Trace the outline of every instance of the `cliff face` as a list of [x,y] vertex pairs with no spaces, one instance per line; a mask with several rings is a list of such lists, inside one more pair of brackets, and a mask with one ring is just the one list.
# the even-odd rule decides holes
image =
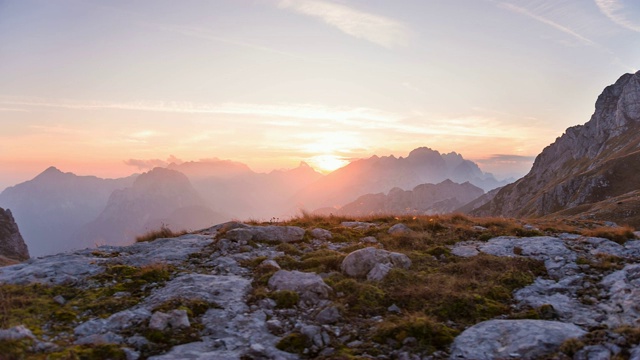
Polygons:
[[[568,128],[565,133],[538,155],[531,170],[526,176],[514,183],[504,187],[491,202],[474,211],[476,215],[524,217],[538,217],[588,204],[594,204],[616,198],[638,189],[640,182],[640,96],[640,72],[633,74],[625,74],[614,84],[606,88],[596,101],[596,109],[589,122],[585,124]],[[628,213],[625,217],[634,219],[640,214]]]
[[8,209],[6,210],[0,208],[0,256],[2,256],[13,260],[22,261],[29,259],[29,254],[28,249],[20,233],[12,214]]

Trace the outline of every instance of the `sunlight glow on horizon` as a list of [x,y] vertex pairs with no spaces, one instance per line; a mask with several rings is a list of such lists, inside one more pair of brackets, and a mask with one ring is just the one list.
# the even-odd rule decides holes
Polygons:
[[597,95],[623,73],[640,67],[640,41],[637,37],[640,5],[631,0],[587,0],[593,6],[584,6],[584,0],[537,0],[533,2],[461,0],[457,2],[402,0],[398,2],[374,2],[358,0],[265,0],[249,2],[222,0],[184,4],[165,0],[108,3],[98,0],[47,2],[25,0],[0,3],[0,189],[31,178],[50,166],[81,175],[119,178],[141,170],[125,163],[128,159],[160,160],[172,155],[189,162],[214,157],[241,162],[258,172],[295,167],[303,160],[324,174],[353,160],[373,156],[404,156],[417,147],[427,146],[442,153],[456,152],[499,177],[522,176],[536,155],[567,128],[589,121]]

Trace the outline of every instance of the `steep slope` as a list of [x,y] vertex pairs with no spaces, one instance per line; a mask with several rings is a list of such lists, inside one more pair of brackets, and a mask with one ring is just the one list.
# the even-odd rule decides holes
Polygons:
[[[534,217],[547,215],[588,204],[595,204],[639,189],[640,177],[640,72],[633,74],[625,74],[614,84],[607,87],[597,99],[595,112],[586,124],[568,128],[565,133],[538,155],[531,170],[525,177],[510,185],[504,187],[492,201],[475,211],[476,215],[496,215],[520,217]],[[638,215],[636,206],[634,212],[621,217],[630,219]],[[587,211],[581,215],[591,216]]]
[[9,260],[22,261],[29,259],[29,251],[19,231],[19,229],[12,215],[11,211],[0,208],[0,266],[7,262],[12,262]]
[[212,223],[228,220],[225,216],[214,211],[207,207],[204,201],[193,187],[185,175],[177,171],[161,168],[156,168],[139,176],[131,187],[113,192],[104,210],[95,220],[82,227],[74,236],[74,247],[81,247],[93,246],[99,244],[123,245],[132,243],[135,237],[147,231],[156,229],[164,225],[174,230],[197,229]]
[[397,188],[392,189],[387,195],[382,193],[364,195],[339,209],[336,213],[337,215],[358,216],[381,214],[406,215],[422,215],[439,214],[451,212],[463,205],[483,195],[485,191],[467,182],[460,184],[454,183],[450,179],[437,184],[420,184],[412,190],[407,191]]
[[0,206],[11,209],[16,220],[20,225],[21,232],[26,241],[33,256],[49,254],[70,249],[69,241],[72,234],[85,224],[95,219],[105,207],[110,195],[114,190],[123,189],[133,184],[135,176],[118,179],[103,179],[92,176],[78,176],[72,173],[64,173],[54,167],[50,167],[32,180],[5,189],[0,195]]
[[429,183],[434,184],[449,179],[457,183],[469,182],[487,191],[503,185],[490,174],[483,173],[475,163],[465,159],[457,153],[441,154],[437,151],[423,147],[414,150],[405,158],[397,158],[393,156],[382,157],[374,156],[370,158],[355,161],[346,166],[331,173],[303,190],[295,196],[294,201],[307,209],[316,209],[322,207],[340,206],[355,200],[360,196],[373,193],[387,192],[395,187],[405,190],[409,190],[421,184]]

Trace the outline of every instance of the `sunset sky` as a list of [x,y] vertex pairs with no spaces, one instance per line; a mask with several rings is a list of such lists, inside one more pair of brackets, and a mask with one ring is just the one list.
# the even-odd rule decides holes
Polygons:
[[294,167],[303,160],[323,172],[371,154],[405,156],[415,147],[426,146],[442,152],[456,151],[497,176],[522,175],[530,168],[534,157],[568,127],[588,121],[599,93],[624,73],[637,71],[640,64],[640,2],[636,0],[151,0],[0,0],[0,189],[30,179],[50,165],[78,174],[117,177],[146,170],[142,164],[162,163],[171,157],[184,160],[215,158],[241,161],[257,171]]

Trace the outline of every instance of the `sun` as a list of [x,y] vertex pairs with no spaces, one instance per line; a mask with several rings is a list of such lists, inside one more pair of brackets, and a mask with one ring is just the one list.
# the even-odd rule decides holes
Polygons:
[[319,171],[325,173],[329,173],[350,163],[340,156],[329,154],[319,155],[312,157],[309,161],[315,169]]

